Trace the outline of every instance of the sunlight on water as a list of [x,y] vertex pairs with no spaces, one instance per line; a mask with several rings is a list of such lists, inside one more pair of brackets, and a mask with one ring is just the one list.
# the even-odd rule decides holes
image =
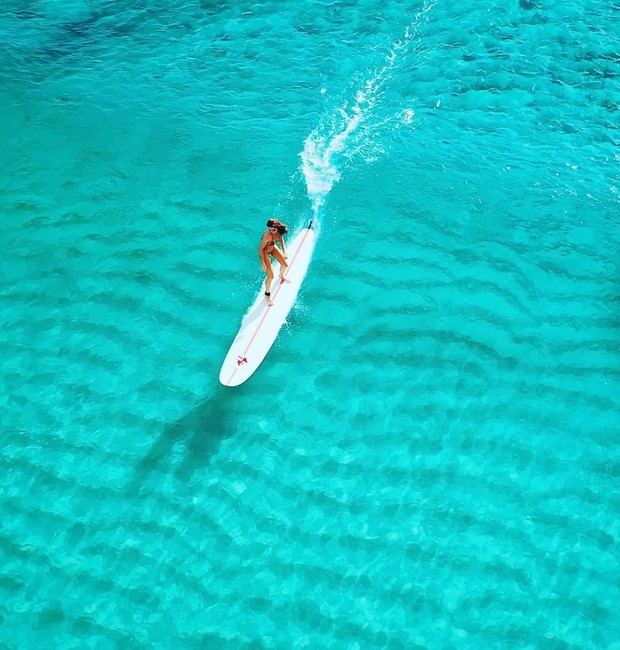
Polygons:
[[[618,642],[620,503],[618,296],[618,101],[617,10],[608,2],[349,2],[167,2],[6,0],[0,10],[1,241],[0,275],[0,649],[100,649],[237,650],[307,648],[417,650],[614,650]],[[264,278],[256,248],[267,219],[275,215],[296,226],[310,216],[326,223],[300,294],[266,359],[247,383],[224,390],[216,376],[240,322]]]

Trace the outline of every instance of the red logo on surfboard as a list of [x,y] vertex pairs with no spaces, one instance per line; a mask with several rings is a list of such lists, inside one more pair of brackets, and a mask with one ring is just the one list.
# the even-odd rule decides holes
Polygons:
[[247,357],[246,357],[239,355],[237,359],[237,365],[240,366],[241,366],[248,363]]

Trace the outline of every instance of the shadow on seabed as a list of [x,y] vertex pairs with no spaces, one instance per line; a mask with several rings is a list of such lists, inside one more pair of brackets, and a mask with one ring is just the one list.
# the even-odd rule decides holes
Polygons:
[[[216,453],[221,442],[235,431],[235,404],[240,392],[217,386],[213,394],[201,402],[190,412],[178,419],[166,425],[149,450],[136,464],[134,476],[126,488],[129,493],[137,493],[151,474],[165,472],[164,467],[172,470],[178,479],[188,479],[195,470],[208,465],[212,456]],[[184,448],[180,459],[173,468],[171,464],[173,456],[180,457],[172,451],[176,447]]]

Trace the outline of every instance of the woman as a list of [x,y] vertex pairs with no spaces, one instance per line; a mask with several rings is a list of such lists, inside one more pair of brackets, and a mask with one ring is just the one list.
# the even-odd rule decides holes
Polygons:
[[[262,263],[262,268],[266,271],[265,290],[265,296],[269,307],[273,305],[270,291],[271,285],[274,275],[271,258],[274,257],[280,265],[280,272],[279,276],[281,282],[289,282],[284,276],[288,266],[285,246],[284,235],[288,233],[288,229],[286,225],[275,219],[269,219],[266,224],[268,229],[264,234],[260,243],[258,252]],[[276,244],[280,244],[279,248]]]

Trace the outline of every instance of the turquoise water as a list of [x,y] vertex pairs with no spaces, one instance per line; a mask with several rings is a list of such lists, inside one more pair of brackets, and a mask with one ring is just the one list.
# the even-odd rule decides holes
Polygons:
[[[372,1],[164,2],[5,0],[0,10],[1,239],[0,332],[0,649],[86,648],[241,649],[257,648],[412,649],[620,649],[620,197],[620,59],[617,2],[449,2]],[[218,385],[219,367],[262,278],[256,249],[266,219],[274,215],[298,229],[312,216],[320,229],[316,252],[297,304],[264,365],[248,383],[234,390]]]

